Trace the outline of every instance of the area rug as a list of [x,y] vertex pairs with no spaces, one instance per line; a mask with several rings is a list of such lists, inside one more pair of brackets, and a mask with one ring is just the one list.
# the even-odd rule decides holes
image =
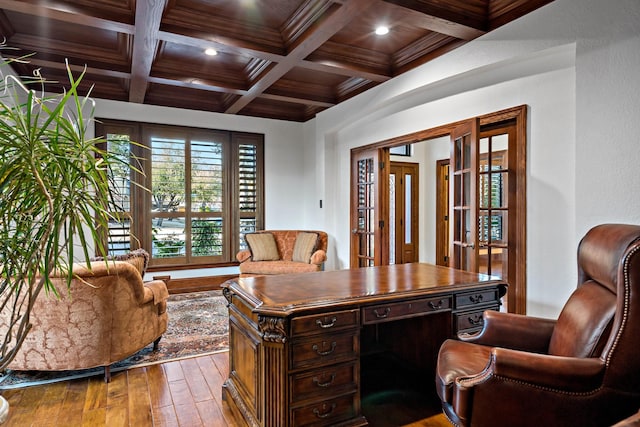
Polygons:
[[[167,310],[169,317],[168,328],[161,340],[157,351],[153,351],[153,344],[149,345],[137,353],[122,361],[113,364],[111,368],[112,373],[132,368],[223,351],[228,349],[228,315],[227,302],[219,290],[171,295],[167,303]],[[91,368],[93,369],[66,371],[19,371],[7,370],[5,374],[0,376],[0,390],[37,385],[104,374],[104,368]]]

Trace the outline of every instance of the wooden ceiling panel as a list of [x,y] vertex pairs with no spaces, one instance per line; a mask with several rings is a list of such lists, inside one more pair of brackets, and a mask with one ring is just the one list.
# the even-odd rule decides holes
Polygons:
[[266,90],[264,94],[275,95],[279,95],[284,99],[289,98],[290,101],[303,103],[300,100],[317,101],[317,105],[327,107],[337,104],[338,95],[335,90],[347,79],[345,77],[298,68],[294,68]]
[[258,97],[254,101],[238,112],[237,114],[255,117],[278,119],[282,119],[282,117],[290,117],[286,120],[293,121],[305,121],[308,116],[313,116],[325,108],[310,105],[306,106],[297,103],[293,103],[274,99]]
[[189,87],[179,87],[153,83],[149,87],[146,94],[145,103],[155,105],[176,107],[180,108],[216,112],[221,112],[226,108],[227,100],[227,96],[224,92],[207,91]]
[[[398,50],[431,32],[423,27],[416,25],[413,21],[405,19],[407,11],[382,2],[380,5],[366,10],[347,26],[333,36],[329,41],[346,46],[351,46],[382,54],[391,55]],[[375,35],[375,29],[382,25],[387,26],[391,32],[383,36]],[[414,12],[413,15],[421,15]]]
[[[84,71],[85,74],[78,88],[78,93],[82,96],[90,95],[92,97],[126,101],[128,97],[127,81],[121,78],[105,75],[94,74],[86,70],[82,67],[73,67],[72,74],[75,79],[79,78]],[[19,67],[16,71],[21,76],[33,76],[36,68],[45,80],[44,86],[45,91],[52,93],[62,93],[63,89],[69,87],[70,83],[67,71],[64,67],[60,67],[56,64],[52,62],[52,66],[42,66],[36,67],[30,64]],[[31,85],[32,89],[40,91],[43,87],[42,83]]]
[[[0,31],[7,45],[19,50],[2,52],[7,57],[34,52],[30,66],[13,66],[19,74],[29,74],[34,67],[40,67],[48,79],[66,81],[65,58],[76,75],[86,68],[83,90],[94,84],[93,97],[293,121],[307,121],[321,111],[427,62],[548,3],[553,0],[192,0],[0,0]],[[376,25],[383,23],[390,27],[390,33],[384,37],[373,34]],[[202,53],[208,47],[216,48],[218,56],[207,57]]]
[[[232,89],[248,90],[249,75],[251,68],[251,58],[236,55],[222,52],[214,56],[207,56],[202,48],[172,43],[162,42],[151,70],[151,75],[157,77],[172,78],[183,81],[209,82],[209,84]],[[189,73],[185,73],[185,67],[189,68]]]
[[168,3],[170,8],[177,8],[194,12],[198,14],[209,15],[214,14],[221,17],[238,22],[247,22],[253,25],[277,29],[282,27],[285,23],[300,7],[304,2],[300,0],[279,0],[275,1],[271,0],[172,0]]

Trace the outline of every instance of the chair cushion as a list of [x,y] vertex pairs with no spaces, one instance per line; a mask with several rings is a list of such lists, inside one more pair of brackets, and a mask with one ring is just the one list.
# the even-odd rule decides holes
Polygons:
[[317,245],[318,239],[318,234],[309,232],[299,232],[296,237],[296,239],[293,250],[292,261],[297,262],[310,263],[311,257]]
[[280,260],[280,256],[278,250],[274,236],[270,233],[245,233],[245,239],[251,252],[253,261],[273,261]]
[[439,352],[436,373],[436,386],[438,395],[443,402],[452,403],[452,397],[453,385],[456,378],[475,375],[481,372],[487,367],[490,357],[491,347],[450,339],[444,342],[441,347]]

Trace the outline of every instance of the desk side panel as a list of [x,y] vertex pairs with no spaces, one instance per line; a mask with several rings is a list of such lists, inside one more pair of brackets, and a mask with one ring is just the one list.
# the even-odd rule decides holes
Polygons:
[[230,344],[229,363],[229,377],[225,383],[224,390],[226,397],[231,397],[233,404],[244,420],[251,426],[261,425],[262,414],[261,379],[261,340],[256,324],[243,314],[242,310],[237,308],[238,300],[234,298],[234,302],[229,307],[229,340]]

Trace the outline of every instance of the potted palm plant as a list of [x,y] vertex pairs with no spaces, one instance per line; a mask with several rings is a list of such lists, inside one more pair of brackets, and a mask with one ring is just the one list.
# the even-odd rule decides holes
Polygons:
[[[97,251],[104,256],[105,249],[100,245],[95,246],[108,226],[110,204],[113,199],[108,179],[110,165],[123,160],[100,150],[96,144],[96,139],[87,137],[87,126],[93,118],[93,105],[90,97],[80,95],[78,89],[84,73],[75,78],[67,64],[69,83],[64,93],[57,95],[46,95],[43,84],[38,91],[28,89],[24,82],[8,70],[10,62],[24,60],[20,59],[3,59],[0,68],[1,85],[0,90],[0,309],[4,320],[0,332],[0,372],[4,370],[14,358],[30,328],[30,312],[36,298],[55,297],[56,291],[48,276],[55,270],[65,272],[69,285],[72,279],[71,267],[74,262],[87,260]],[[8,410],[5,399],[0,406]]]

